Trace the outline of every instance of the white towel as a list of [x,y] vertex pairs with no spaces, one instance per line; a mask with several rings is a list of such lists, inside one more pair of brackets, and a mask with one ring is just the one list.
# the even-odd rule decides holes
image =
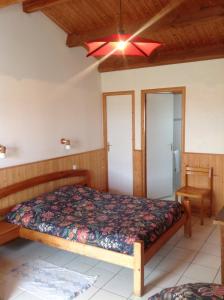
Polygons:
[[178,173],[180,172],[180,151],[177,149],[173,151],[174,159],[175,172]]

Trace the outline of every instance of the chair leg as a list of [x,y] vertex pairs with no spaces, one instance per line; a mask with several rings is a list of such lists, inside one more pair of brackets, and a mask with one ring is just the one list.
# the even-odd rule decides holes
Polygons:
[[211,191],[209,198],[210,203],[209,212],[209,217],[211,218],[212,217],[213,203],[213,196]]
[[203,225],[204,225],[204,200],[202,197],[201,201],[200,216],[200,224]]

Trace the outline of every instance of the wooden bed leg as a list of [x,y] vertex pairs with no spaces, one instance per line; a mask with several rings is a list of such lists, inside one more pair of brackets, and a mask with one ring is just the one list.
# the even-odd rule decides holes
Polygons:
[[190,237],[192,236],[191,219],[191,204],[189,199],[185,198],[184,198],[182,202],[182,203],[184,207],[185,212],[187,216],[187,219],[185,224],[184,225],[184,233],[186,237]]
[[144,242],[142,241],[136,241],[134,244],[134,287],[134,295],[140,297],[143,295],[144,289]]

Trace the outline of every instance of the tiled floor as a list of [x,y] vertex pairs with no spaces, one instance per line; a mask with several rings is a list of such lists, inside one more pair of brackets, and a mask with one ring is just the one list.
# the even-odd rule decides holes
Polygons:
[[[22,260],[32,260],[38,257],[59,266],[63,266],[72,270],[91,275],[98,275],[98,279],[95,285],[76,299],[83,300],[119,300],[126,299],[133,300],[141,298],[134,297],[132,293],[133,283],[133,275],[131,270],[114,265],[55,249],[36,243],[23,240],[17,240],[0,248],[0,296],[5,300],[11,299],[18,300],[38,300],[38,296],[31,295],[15,286],[12,286],[8,273],[11,267],[17,264]],[[193,218],[193,235],[192,239],[186,239],[183,235],[182,229],[173,237],[167,243],[151,260],[145,267],[145,278],[146,294],[140,299],[146,299],[151,295],[161,290],[162,288],[190,282],[213,282],[220,283],[220,248],[219,231],[217,227],[212,224],[212,220],[207,219],[204,226],[200,226],[198,218]],[[1,295],[3,290],[5,295]]]

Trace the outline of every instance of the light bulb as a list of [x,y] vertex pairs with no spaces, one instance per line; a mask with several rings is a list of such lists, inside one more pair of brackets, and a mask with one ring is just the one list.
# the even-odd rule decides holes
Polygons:
[[65,148],[66,150],[70,150],[71,149],[71,145],[69,144],[65,144]]
[[127,44],[127,42],[125,41],[120,40],[117,45],[117,48],[120,50],[124,50],[126,48]]
[[0,159],[5,159],[6,157],[6,153],[1,153],[0,151]]

